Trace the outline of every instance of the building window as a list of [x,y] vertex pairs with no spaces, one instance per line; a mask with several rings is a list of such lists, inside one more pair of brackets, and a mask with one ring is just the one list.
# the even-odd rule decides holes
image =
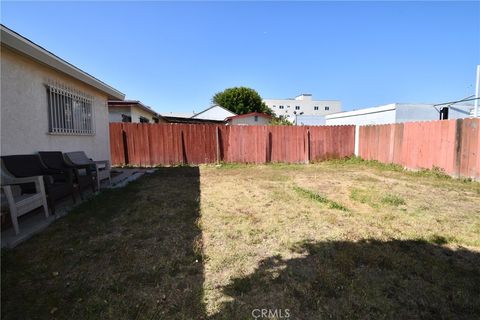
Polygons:
[[287,108],[290,108],[290,105],[287,105]]
[[73,89],[63,85],[55,83],[55,84],[47,84],[48,109],[49,123],[49,133],[82,135],[93,135],[95,131],[93,123],[93,113],[92,109],[93,99],[92,97],[75,89]]
[[148,123],[150,122],[149,119],[148,119],[144,117],[140,116],[139,119],[140,123]]
[[258,117],[256,114],[254,117],[254,121],[257,122],[258,121]]
[[273,108],[276,108],[276,105],[273,105]]
[[285,106],[281,105],[280,104],[279,109],[284,109],[284,107]]
[[325,106],[325,110],[328,111],[329,110],[329,106]]
[[295,110],[300,110],[300,106],[295,106]]
[[314,106],[314,110],[319,110],[319,107],[318,106]]
[[124,114],[120,115],[122,116],[122,122],[132,122],[132,120],[131,116],[129,116]]

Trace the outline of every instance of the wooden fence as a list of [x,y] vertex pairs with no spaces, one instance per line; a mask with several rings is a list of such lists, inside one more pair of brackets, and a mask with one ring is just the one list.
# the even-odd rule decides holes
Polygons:
[[375,160],[386,163],[395,163],[411,169],[430,168],[440,168],[450,175],[476,178],[480,178],[480,119],[459,119],[455,120],[448,120],[425,122],[411,122],[396,124],[365,126],[361,126],[359,130],[359,156],[364,159]]
[[112,165],[152,166],[161,165],[211,163],[219,162],[250,163],[284,162],[291,163],[302,163],[333,158],[342,158],[352,156],[354,152],[354,126],[338,126],[308,127],[286,126],[231,126],[204,124],[148,124],[126,123],[110,123],[110,142]]

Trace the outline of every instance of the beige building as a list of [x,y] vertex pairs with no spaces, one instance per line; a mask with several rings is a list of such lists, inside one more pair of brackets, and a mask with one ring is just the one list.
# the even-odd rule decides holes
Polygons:
[[108,100],[109,118],[109,122],[122,122],[145,123],[162,123],[166,122],[162,117],[149,107],[144,105],[140,101],[134,100]]
[[283,116],[294,124],[296,115],[324,115],[341,112],[341,101],[337,100],[313,100],[312,95],[310,94],[302,94],[294,98],[286,99],[264,99],[264,101],[269,108],[274,112],[276,116]]
[[233,116],[226,118],[226,120],[227,124],[232,125],[267,125],[271,122],[269,121],[273,118],[270,115],[262,113],[254,112],[251,113]]
[[1,155],[18,154],[29,154],[41,151],[58,150],[64,152],[83,150],[91,157],[97,159],[110,159],[108,115],[107,100],[112,99],[124,99],[124,94],[120,92],[2,25],[1,30]]

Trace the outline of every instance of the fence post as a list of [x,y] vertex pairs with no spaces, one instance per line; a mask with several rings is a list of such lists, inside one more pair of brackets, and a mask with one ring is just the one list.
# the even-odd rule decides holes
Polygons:
[[217,164],[219,164],[221,160],[220,159],[220,152],[219,135],[219,128],[220,127],[216,126],[216,154]]
[[462,157],[462,147],[463,125],[463,119],[456,119],[455,126],[455,158],[454,157],[455,163],[455,177],[459,177],[461,173]]
[[359,157],[359,147],[360,133],[359,135],[360,129],[360,125],[355,125],[354,142],[354,155],[357,157]]
[[123,127],[123,123],[121,129],[122,135],[123,149],[124,163],[125,165],[129,165],[129,160],[128,143],[128,139],[127,134],[124,128]]
[[305,146],[305,163],[308,164],[310,163],[310,132],[308,126],[306,129]]

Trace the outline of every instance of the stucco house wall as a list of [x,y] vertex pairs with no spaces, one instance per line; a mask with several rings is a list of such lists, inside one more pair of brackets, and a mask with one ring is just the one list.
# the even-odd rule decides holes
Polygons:
[[[7,47],[2,45],[1,50],[1,155],[35,153],[39,151],[58,150],[64,152],[83,150],[87,155],[96,159],[110,159],[107,99],[107,95],[97,89],[21,54]],[[92,109],[94,114],[93,123],[95,131],[94,135],[71,135],[49,134],[48,129],[48,106],[46,82],[51,80],[57,81],[88,94],[93,97]]]
[[234,125],[268,125],[271,119],[259,116],[257,117],[257,121],[255,120],[255,116],[249,116],[247,117],[243,117],[235,118],[237,117],[232,118],[229,122],[229,124]]
[[153,115],[150,113],[141,109],[136,107],[132,107],[131,110],[131,112],[132,122],[137,123],[141,122],[140,121],[140,117],[143,117],[149,120],[151,124],[152,123],[155,123],[153,119]]
[[122,114],[129,116],[131,116],[130,108],[128,107],[110,107],[108,108],[109,114],[109,122],[122,122],[123,118],[122,119]]

